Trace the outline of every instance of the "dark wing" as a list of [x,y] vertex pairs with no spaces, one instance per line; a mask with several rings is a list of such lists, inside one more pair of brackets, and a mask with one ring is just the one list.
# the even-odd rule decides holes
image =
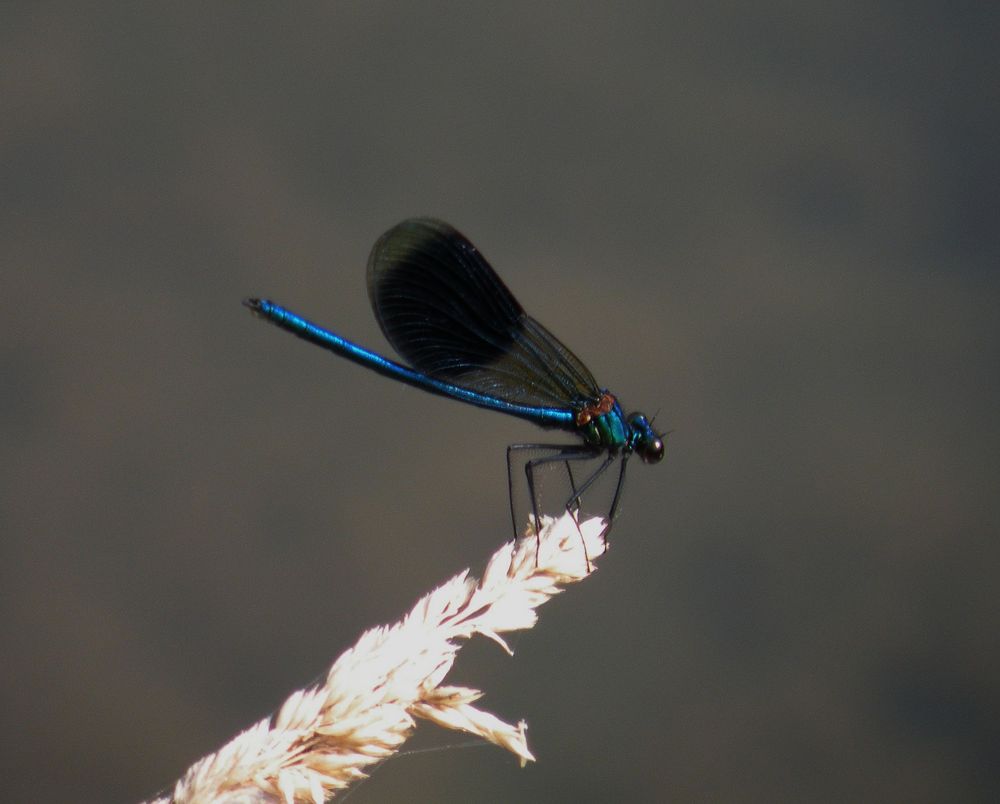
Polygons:
[[411,366],[435,378],[516,404],[570,408],[598,400],[600,392],[593,377],[580,360],[543,327],[528,316],[482,255],[462,234],[444,222],[424,217],[404,221],[381,236],[372,249],[367,268],[368,290],[374,313],[388,341]]

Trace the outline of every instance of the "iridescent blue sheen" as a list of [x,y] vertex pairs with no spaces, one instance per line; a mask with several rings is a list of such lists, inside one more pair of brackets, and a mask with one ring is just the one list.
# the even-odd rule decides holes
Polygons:
[[[598,386],[590,372],[574,354],[538,322],[528,316],[485,259],[465,236],[443,221],[415,217],[393,227],[376,242],[369,257],[367,275],[369,295],[376,318],[388,340],[409,365],[399,364],[340,336],[271,301],[252,297],[244,302],[253,312],[291,333],[383,375],[435,394],[526,419],[544,427],[575,432],[583,441],[582,445],[521,444],[508,448],[508,479],[512,487],[511,449],[549,450],[550,456],[527,461],[525,467],[536,523],[538,514],[533,471],[554,461],[565,463],[574,491],[565,508],[579,507],[582,495],[615,459],[621,459],[621,469],[608,517],[612,520],[617,512],[627,458],[636,453],[647,464],[662,460],[665,442],[642,413],[625,415],[616,398]],[[577,486],[568,462],[603,457],[600,467]]]

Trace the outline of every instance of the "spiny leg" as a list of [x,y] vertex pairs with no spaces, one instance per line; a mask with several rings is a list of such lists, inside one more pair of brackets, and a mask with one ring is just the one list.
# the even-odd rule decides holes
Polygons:
[[[565,509],[573,518],[582,542],[587,563],[587,571],[590,572],[591,567],[585,541],[579,525],[579,515],[582,508],[582,496],[604,473],[614,461],[616,456],[612,453],[608,453],[599,467],[587,478],[578,490],[572,482],[573,494],[566,502]],[[622,479],[620,475],[614,499],[612,501],[612,509],[616,508],[616,502],[620,491]],[[611,516],[609,512],[608,522],[601,536],[606,536],[611,526]],[[572,472],[569,464],[566,460],[566,468],[572,478]],[[571,510],[575,507],[575,513]]]
[[609,512],[607,525],[604,531],[605,543],[605,550],[607,549],[608,543],[608,535],[615,519],[618,511],[624,486],[625,469],[629,455],[624,453],[622,460],[618,479]]
[[[615,457],[609,453],[603,463],[578,490],[572,479],[572,472],[569,461],[592,460],[601,455],[601,451],[586,446],[563,449],[556,454],[528,461],[525,465],[525,469],[536,527],[536,535],[539,529],[540,522],[535,484],[535,469],[556,462],[562,462],[566,467],[571,479],[573,494],[564,505],[565,510],[572,518],[580,536],[588,572],[591,568],[585,540],[579,525],[579,512],[582,500],[582,495],[603,472]],[[536,562],[540,543],[536,541]],[[572,509],[576,506],[576,512]]]
[[532,506],[532,511],[536,532],[540,529],[540,519],[538,515],[537,498],[534,487],[534,479],[528,465],[549,463],[563,460],[569,473],[574,493],[569,502],[579,499],[572,474],[569,469],[569,461],[595,458],[601,452],[585,445],[545,444],[537,443],[508,444],[506,455],[508,478],[508,489],[512,524],[515,540],[520,533],[514,503],[514,476],[512,458],[512,452],[529,450],[546,451],[553,454],[534,460],[525,462],[525,471],[527,476]]
[[[535,468],[558,461],[564,463],[570,478],[573,495],[566,503],[566,509],[573,517],[579,532],[579,521],[570,508],[574,502],[579,502],[582,492],[577,490],[569,462],[579,460],[592,460],[602,453],[587,445],[560,445],[531,443],[509,445],[507,450],[508,485],[513,531],[517,539],[518,527],[514,503],[514,487],[512,457],[512,452],[516,450],[545,450],[553,454],[525,462],[525,472],[531,506],[531,515],[536,535],[536,564],[540,547],[540,518],[537,492],[535,482]],[[588,572],[590,567],[589,557],[587,557]],[[586,546],[584,542],[584,552],[586,557]]]
[[573,474],[571,463],[567,460],[563,462],[566,469],[571,489],[573,493],[569,501],[577,500],[577,516],[579,516],[582,492],[578,492]]
[[[616,456],[612,453],[608,453],[599,467],[586,479],[581,487],[577,490],[574,484],[573,491],[573,495],[567,500],[566,507],[568,512],[574,504],[578,511],[582,505],[582,497],[589,489],[603,474],[614,461]],[[567,461],[567,470],[570,471],[569,465]]]

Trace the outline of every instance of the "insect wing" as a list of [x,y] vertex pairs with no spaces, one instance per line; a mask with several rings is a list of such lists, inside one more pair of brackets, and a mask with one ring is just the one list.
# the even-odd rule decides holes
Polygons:
[[601,394],[592,375],[575,355],[524,310],[478,250],[466,237],[444,222],[426,218],[408,219],[389,230],[376,242],[369,258],[367,274],[369,295],[376,318],[390,344],[415,368],[430,376],[516,404],[569,408],[597,400]]

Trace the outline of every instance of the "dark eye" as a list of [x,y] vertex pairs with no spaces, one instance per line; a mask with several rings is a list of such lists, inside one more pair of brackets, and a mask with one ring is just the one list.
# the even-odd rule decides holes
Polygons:
[[647,463],[656,463],[662,460],[664,456],[665,449],[663,441],[659,438],[655,438],[647,443],[641,454],[643,461]]

